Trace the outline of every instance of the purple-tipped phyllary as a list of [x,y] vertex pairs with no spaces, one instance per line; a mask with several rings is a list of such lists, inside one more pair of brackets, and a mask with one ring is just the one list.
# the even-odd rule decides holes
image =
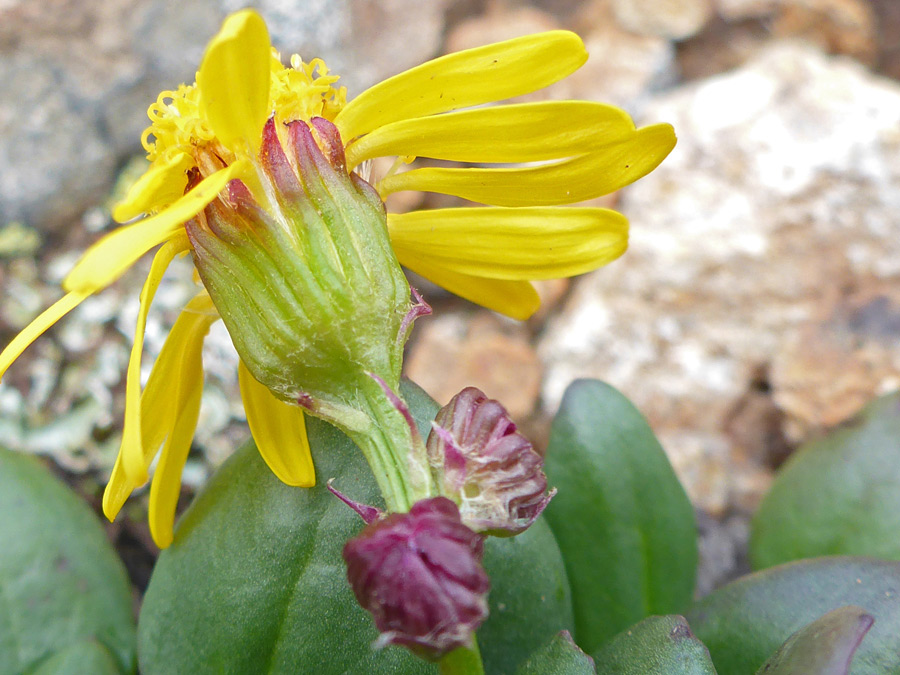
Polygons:
[[458,507],[445,497],[435,497],[415,503],[408,513],[392,513],[374,520],[358,535],[345,544],[343,552],[349,582],[360,605],[371,613],[381,636],[376,645],[396,644],[405,646],[426,658],[437,659],[458,647],[470,645],[474,632],[488,615],[487,594],[490,582],[482,566],[483,538],[461,522]]
[[426,443],[429,461],[441,493],[459,504],[462,521],[476,531],[499,536],[511,536],[524,531],[537,519],[556,491],[547,492],[547,478],[543,471],[543,458],[517,429],[503,405],[472,386],[463,390],[438,412]]

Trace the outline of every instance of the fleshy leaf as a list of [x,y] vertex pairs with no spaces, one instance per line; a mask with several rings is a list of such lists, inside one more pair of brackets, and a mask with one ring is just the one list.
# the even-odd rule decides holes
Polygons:
[[0,620],[0,673],[58,673],[77,656],[88,669],[68,672],[133,673],[136,658],[131,593],[124,567],[110,546],[100,522],[82,500],[54,477],[33,457],[0,449]]
[[437,209],[389,215],[388,224],[392,242],[400,261],[415,259],[418,267],[426,269],[433,264],[467,275],[515,281],[570,277],[595,269],[619,257],[626,250],[628,239],[628,223],[624,216],[609,209],[536,207],[509,208],[476,207]]
[[757,672],[757,675],[848,675],[853,657],[865,635],[872,626],[875,619],[859,607],[847,606],[832,611],[793,634]]
[[900,563],[873,559],[835,556],[794,562],[745,576],[706,596],[685,614],[694,631],[708,648],[719,675],[743,675],[756,672],[775,651],[793,634],[833,610],[850,605],[858,606],[876,620],[853,657],[852,675],[888,675],[900,672],[900,603],[897,598],[900,585]]
[[545,512],[562,551],[572,589],[576,623],[575,638],[586,651],[593,651],[614,635],[651,614],[682,612],[692,600],[698,555],[694,511],[663,450],[643,416],[627,399],[609,385],[595,380],[578,380],[568,388],[552,426],[545,467],[549,483],[559,491]]
[[557,675],[592,675],[597,673],[592,659],[583,652],[575,643],[568,631],[562,631],[546,645],[533,654],[516,671],[516,675],[543,675],[550,673]]
[[564,78],[579,68],[588,58],[580,37],[568,31],[551,31],[522,37],[450,54],[430,61],[376,84],[348,103],[334,119],[346,144],[372,130],[396,121],[435,114],[505,99],[535,91]]
[[757,570],[792,560],[835,554],[864,555],[900,560],[900,452],[900,394],[894,393],[872,402],[856,417],[824,437],[810,442],[796,452],[781,469],[752,522],[750,549],[752,563]]
[[706,646],[695,637],[683,616],[671,615],[649,617],[615,636],[594,655],[598,673],[606,675],[717,675]]

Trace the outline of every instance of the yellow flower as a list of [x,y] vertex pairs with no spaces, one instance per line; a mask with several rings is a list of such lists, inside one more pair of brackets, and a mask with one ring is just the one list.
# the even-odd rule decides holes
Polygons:
[[[176,322],[141,394],[139,376],[144,329],[148,310],[165,269],[174,257],[193,250],[184,226],[216,199],[234,179],[241,179],[264,210],[278,199],[260,177],[260,152],[265,124],[274,115],[276,133],[283,136],[286,122],[324,118],[335,125],[343,142],[347,171],[366,174],[370,159],[390,155],[401,163],[422,157],[477,165],[462,168],[434,166],[390,174],[373,183],[382,199],[399,190],[428,191],[457,196],[483,205],[388,214],[387,225],[395,254],[402,264],[462,297],[518,319],[528,318],[540,304],[531,281],[581,274],[621,256],[627,245],[627,220],[607,208],[561,207],[615,191],[653,170],[675,146],[674,132],[667,123],[636,129],[626,113],[611,106],[585,101],[540,102],[488,107],[477,106],[533,92],[569,75],[588,58],[580,38],[567,31],[551,31],[444,56],[383,81],[349,102],[319,59],[305,65],[296,55],[286,68],[272,49],[263,19],[250,9],[229,16],[207,50],[194,84],[163,93],[148,111],[152,123],[142,139],[152,164],[112,214],[119,222],[151,214],[106,236],[87,251],[64,281],[65,296],[35,319],[0,355],[0,376],[32,341],[87,297],[109,286],[140,257],[161,243],[143,289],[134,344],[127,371],[126,412],[122,446],[104,496],[104,513],[112,520],[130,493],[147,480],[149,463],[163,446],[150,491],[150,525],[159,546],[169,545],[182,471],[197,421],[202,387],[201,341],[219,314],[205,290],[189,303]],[[264,459],[280,479],[291,485],[312,485],[314,478],[301,409],[278,400],[241,365],[239,377],[250,429]]]

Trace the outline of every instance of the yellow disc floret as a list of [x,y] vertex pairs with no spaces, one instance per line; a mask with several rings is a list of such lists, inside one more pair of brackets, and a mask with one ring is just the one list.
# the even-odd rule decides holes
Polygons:
[[[198,149],[211,147],[227,163],[233,160],[228,151],[219,144],[211,127],[201,113],[199,103],[199,90],[196,84],[188,85],[181,84],[175,91],[163,91],[147,111],[151,124],[143,132],[141,140],[149,161],[169,158],[181,152],[195,157]],[[289,68],[284,66],[277,51],[273,49],[269,101],[269,108],[279,123],[301,119],[306,121],[318,115],[332,121],[346,102],[346,88],[335,86],[339,76],[329,74],[329,70],[320,58],[305,64],[298,55],[291,56]]]

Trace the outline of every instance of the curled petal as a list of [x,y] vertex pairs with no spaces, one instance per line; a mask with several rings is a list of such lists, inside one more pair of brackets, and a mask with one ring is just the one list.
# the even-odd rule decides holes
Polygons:
[[0,354],[0,379],[9,367],[27,347],[49,328],[90,295],[89,292],[71,291],[38,316],[15,337]]
[[[152,370],[141,400],[141,441],[139,447],[122,447],[103,497],[103,510],[108,519],[113,520],[130,493],[147,480],[147,468],[163,442],[167,441],[166,448],[176,455],[181,451],[187,426],[193,431],[196,421],[190,424],[192,400],[196,390],[202,390],[203,378],[201,356],[202,342],[211,325],[218,317],[208,295],[204,292],[192,299],[178,317]],[[126,471],[126,459],[130,468]]]
[[431,167],[395,174],[382,181],[378,189],[382,196],[404,190],[444,193],[481,203],[501,206],[556,205],[575,203],[601,196],[619,189],[641,178],[657,167],[673,148],[676,140],[672,127],[666,123],[641,128],[628,138],[584,155],[556,163],[520,168],[453,168]]
[[157,161],[130,187],[126,196],[113,210],[113,219],[121,223],[127,221],[143,213],[149,212],[174,202],[183,196],[187,181],[187,171],[194,163],[191,157],[185,153],[179,152],[168,158]]
[[348,165],[354,167],[368,159],[381,156],[415,156],[463,162],[492,163],[530,162],[562,158],[581,154],[626,139],[635,133],[634,124],[626,112],[613,106],[587,101],[545,101],[540,102],[472,109],[441,115],[402,120],[376,129],[351,144],[347,149]]
[[125,468],[138,483],[143,482],[140,478],[146,474],[141,437],[140,370],[144,333],[148,311],[166,269],[177,254],[187,250],[189,246],[186,234],[182,232],[172,240],[166,243],[155,256],[140,296],[140,306],[136,326],[134,340],[127,369],[125,415],[123,433],[119,454],[125,458]]
[[405,266],[436,284],[470,301],[515,319],[524,320],[530,317],[540,306],[540,298],[530,282],[523,280],[503,280],[469,275],[429,260],[416,257],[411,254],[398,252],[398,260]]
[[139,258],[151,249],[168,239],[188,220],[193,217],[212,201],[231,179],[250,168],[249,162],[241,160],[205,178],[184,196],[164,210],[137,223],[119,228],[95,243],[82,257],[62,283],[65,290],[93,293],[113,283]]
[[579,68],[587,59],[587,53],[580,38],[569,31],[549,31],[450,54],[430,61],[392,77],[371,87],[346,105],[334,120],[346,143],[374,129],[400,120],[430,115],[501,100],[535,91],[564,78]]
[[234,13],[226,19],[221,30],[209,44],[197,75],[197,85],[199,89],[201,114],[205,117],[220,142],[231,150],[248,150],[254,154],[259,150],[263,126],[270,113],[268,100],[271,72],[271,46],[265,22],[257,12],[248,9]]
[[187,397],[163,448],[151,485],[148,515],[150,530],[155,543],[161,548],[167,548],[172,542],[175,513],[181,486],[181,476],[190,448],[199,415],[202,392],[202,366],[198,383],[180,383],[178,395],[183,398],[182,388],[189,389]]
[[241,361],[238,370],[241,395],[251,433],[261,455],[275,475],[283,482],[290,486],[312,487],[315,483],[315,473],[306,432],[304,416],[302,409],[279,400],[263,385],[252,376]]
[[391,238],[400,261],[414,259],[429,266],[435,264],[464,274],[494,279],[517,280],[533,280],[569,277],[595,269],[620,256],[628,246],[628,223],[624,216],[612,210],[598,208],[560,207],[477,207],[426,210],[389,215],[388,222]]

